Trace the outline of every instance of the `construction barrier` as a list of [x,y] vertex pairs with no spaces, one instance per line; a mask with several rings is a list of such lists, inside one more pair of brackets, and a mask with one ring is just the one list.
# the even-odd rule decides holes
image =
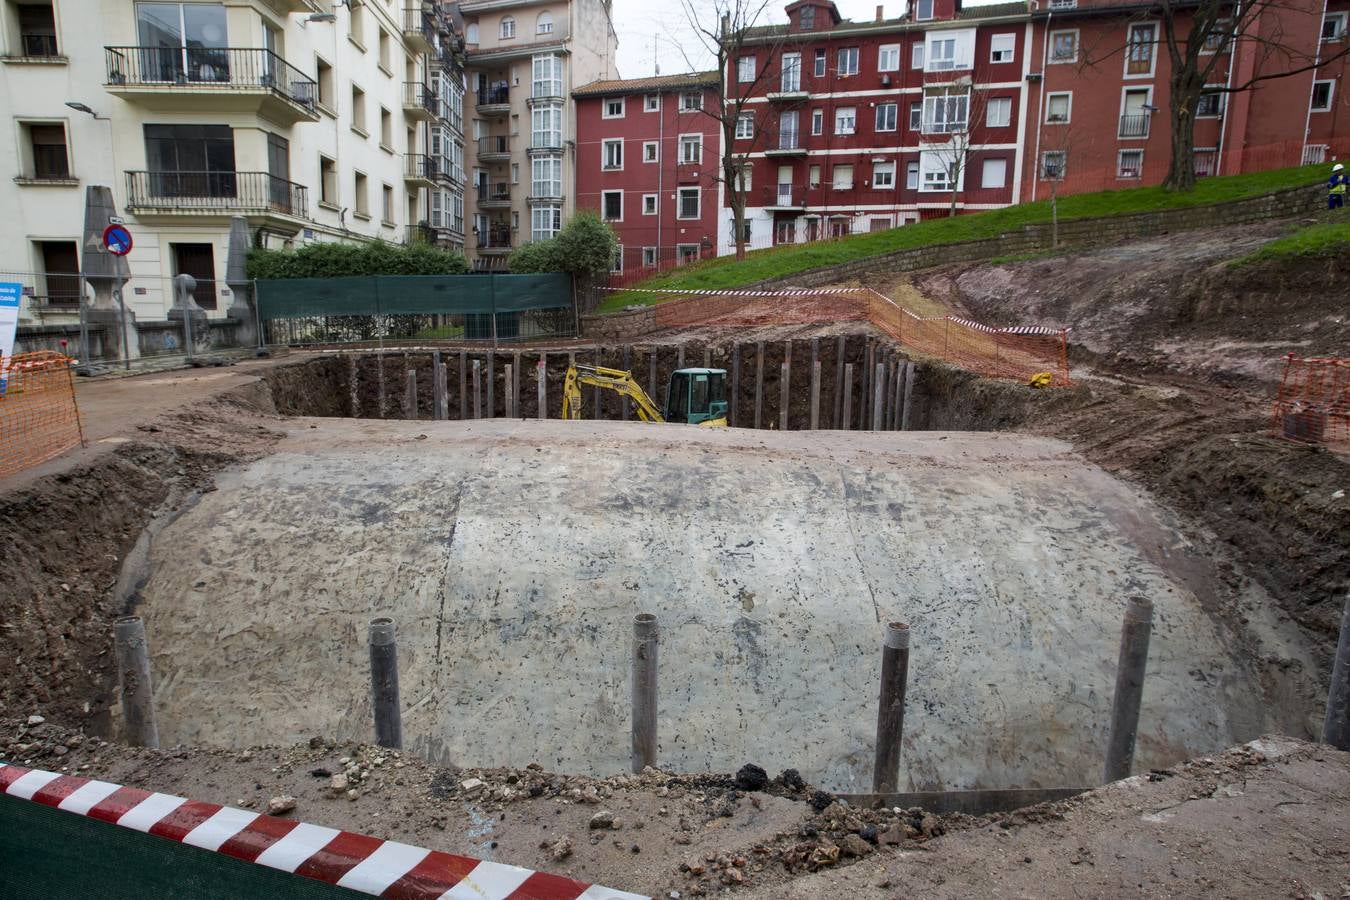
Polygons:
[[399,900],[446,897],[480,900],[650,900],[643,896],[505,864],[489,862],[292,820],[76,776],[0,763],[0,897],[201,898],[277,897],[336,898],[370,895]]
[[1275,434],[1296,442],[1323,445],[1350,446],[1350,359],[1326,358],[1300,358],[1290,354],[1285,359],[1285,367],[1274,406],[1272,424]]
[[626,288],[628,292],[678,295],[678,299],[658,304],[653,309],[653,321],[659,329],[684,329],[703,326],[732,327],[826,324],[866,320],[906,348],[955,365],[978,375],[1029,382],[1038,375],[1054,386],[1070,383],[1067,353],[1067,328],[1028,326],[996,328],[955,316],[925,317],[912,312],[876,290],[865,288],[830,288],[787,290],[732,289],[694,292],[671,289]]
[[82,428],[75,396],[73,370],[74,360],[62,354],[50,351],[36,351],[0,359],[0,477],[4,477],[49,459],[78,444],[83,444]]

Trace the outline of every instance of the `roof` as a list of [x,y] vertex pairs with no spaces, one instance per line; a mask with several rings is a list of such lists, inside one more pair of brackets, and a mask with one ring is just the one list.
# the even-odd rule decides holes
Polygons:
[[1014,0],[1014,2],[986,5],[960,9],[956,14],[956,19],[975,19],[998,18],[1009,16],[1025,15],[1029,13],[1029,4],[1020,0]]
[[[786,38],[794,41],[809,42],[813,40],[827,40],[837,34],[852,34],[860,32],[884,32],[926,30],[949,20],[916,22],[906,16],[881,20],[841,20],[833,28],[791,32],[787,24],[774,24],[747,28],[744,32],[744,40],[753,43],[767,39]],[[1012,2],[961,8],[952,21],[973,21],[996,19],[1013,16],[1030,16],[1030,10],[1026,0],[1016,0]],[[1146,3],[1152,0],[1140,0]]]
[[670,91],[696,87],[716,87],[719,83],[718,73],[714,71],[699,72],[641,78],[597,80],[576,88],[571,92],[574,97],[584,97]]

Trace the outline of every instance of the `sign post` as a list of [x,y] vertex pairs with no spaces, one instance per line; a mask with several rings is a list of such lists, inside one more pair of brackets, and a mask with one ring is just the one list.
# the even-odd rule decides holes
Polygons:
[[[108,252],[119,257],[125,257],[133,248],[133,239],[128,229],[120,224],[111,224],[103,231],[103,243]],[[129,340],[126,316],[126,308],[123,295],[124,280],[122,274],[122,268],[119,264],[116,268],[114,295],[117,301],[121,318],[120,329],[122,337],[125,370],[130,370]]]

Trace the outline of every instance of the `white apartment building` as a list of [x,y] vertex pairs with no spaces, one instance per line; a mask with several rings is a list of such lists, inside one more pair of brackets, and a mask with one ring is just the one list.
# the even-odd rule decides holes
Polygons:
[[26,298],[21,321],[52,324],[74,318],[78,281],[42,276],[79,270],[86,186],[110,185],[117,209],[135,238],[125,299],[138,319],[163,320],[171,304],[168,279],[183,272],[198,278],[197,302],[213,316],[223,316],[231,304],[224,280],[230,217],[245,216],[254,246],[295,247],[310,241],[421,240],[462,248],[465,230],[462,43],[451,7],[405,0],[346,0],[331,7],[320,0],[234,0],[230,2],[99,2],[95,0],[4,0],[0,29],[0,165],[14,176],[0,181],[0,272],[0,280],[24,280]]
[[576,123],[574,105],[568,101],[573,87],[617,76],[615,57],[617,45],[609,0],[466,0],[460,3],[467,49],[468,85],[472,104],[469,149],[471,232],[466,248],[477,269],[502,269],[510,251],[526,242],[551,238],[575,209]]

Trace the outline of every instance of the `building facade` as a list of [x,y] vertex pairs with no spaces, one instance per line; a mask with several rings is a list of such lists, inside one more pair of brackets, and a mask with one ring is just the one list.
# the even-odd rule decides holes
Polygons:
[[171,304],[170,277],[184,272],[199,279],[195,300],[212,315],[223,316],[231,303],[224,277],[230,218],[245,216],[255,246],[294,247],[310,241],[429,240],[451,247],[463,246],[463,47],[452,9],[429,2],[410,9],[386,0],[319,8],[296,0],[255,0],[236,4],[153,2],[108,6],[88,0],[4,3],[0,121],[11,132],[0,153],[13,178],[0,182],[0,204],[11,212],[0,225],[0,268],[25,283],[24,321],[55,323],[75,317],[79,281],[46,275],[78,271],[83,252],[85,187],[111,186],[115,204],[135,239],[125,300],[139,319],[161,320]]
[[615,230],[620,246],[613,269],[616,274],[679,264],[713,255],[721,195],[719,177],[722,155],[720,120],[709,113],[718,104],[717,72],[683,75],[592,82],[573,91],[579,135],[575,192],[577,209],[594,211]]
[[477,0],[460,4],[467,44],[467,61],[472,111],[468,146],[472,219],[468,252],[476,270],[504,269],[507,255],[525,242],[552,237],[576,206],[572,193],[577,161],[578,132],[574,109],[568,99],[575,86],[615,75],[616,38],[608,0]]

